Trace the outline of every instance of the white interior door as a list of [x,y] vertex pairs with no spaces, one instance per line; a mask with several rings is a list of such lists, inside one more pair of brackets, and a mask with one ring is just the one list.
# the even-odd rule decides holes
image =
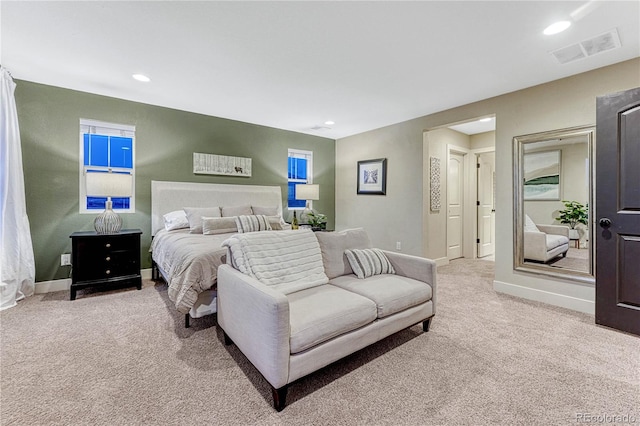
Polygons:
[[495,246],[495,207],[494,199],[495,195],[494,191],[495,185],[495,153],[492,152],[478,154],[477,185],[477,215],[478,245],[477,249],[478,257],[484,257],[494,254]]
[[462,257],[463,247],[463,216],[464,184],[464,155],[451,152],[449,156],[447,190],[448,215],[447,220],[447,242],[448,248],[447,255],[449,260]]

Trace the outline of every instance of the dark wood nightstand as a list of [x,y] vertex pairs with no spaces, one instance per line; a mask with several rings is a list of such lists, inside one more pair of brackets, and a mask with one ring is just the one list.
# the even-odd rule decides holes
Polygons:
[[142,287],[140,267],[140,236],[143,232],[138,229],[123,230],[117,234],[98,234],[94,231],[73,232],[70,236],[72,243],[72,282],[70,290],[70,300],[76,300],[76,290],[88,287],[100,287],[121,286],[128,283],[136,286],[139,291]]

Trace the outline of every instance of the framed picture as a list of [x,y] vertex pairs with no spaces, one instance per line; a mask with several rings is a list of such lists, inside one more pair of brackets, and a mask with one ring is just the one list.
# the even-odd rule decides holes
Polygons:
[[560,200],[560,182],[561,150],[555,150],[553,151],[533,152],[524,154],[524,200],[532,201],[537,200]]
[[372,160],[358,161],[357,194],[384,195],[386,194],[386,166],[387,158],[377,159]]

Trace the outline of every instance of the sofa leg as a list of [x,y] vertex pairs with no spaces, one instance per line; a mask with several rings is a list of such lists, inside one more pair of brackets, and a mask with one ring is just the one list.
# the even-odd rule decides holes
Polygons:
[[286,398],[288,387],[288,385],[284,385],[282,388],[277,389],[272,386],[273,404],[276,411],[280,412],[285,408],[286,402]]
[[228,336],[226,332],[223,331],[224,344],[228,346],[233,344],[233,343],[232,339]]
[[422,322],[423,328],[424,333],[429,331],[431,321],[433,317],[431,317]]

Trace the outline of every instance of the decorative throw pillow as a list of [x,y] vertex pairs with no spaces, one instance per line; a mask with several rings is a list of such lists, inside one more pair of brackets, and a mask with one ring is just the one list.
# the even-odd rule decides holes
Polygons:
[[229,217],[245,215],[251,215],[255,214],[252,211],[251,206],[247,205],[243,206],[221,207],[222,217]]
[[348,249],[344,251],[352,269],[359,279],[363,279],[374,275],[385,274],[395,274],[395,270],[384,253],[378,249],[373,248],[371,249]]
[[272,229],[273,230],[283,230],[282,223],[282,219],[279,215],[275,215],[273,216],[267,216],[267,218]]
[[255,232],[258,231],[272,230],[267,216],[261,215],[240,215],[235,217],[236,225],[239,233]]
[[168,231],[185,228],[189,228],[189,223],[186,214],[184,210],[177,210],[163,215],[165,229]]
[[234,233],[239,231],[236,224],[235,217],[202,217],[203,235],[211,235],[229,233]]
[[196,234],[200,234],[203,232],[202,225],[202,217],[219,217],[221,216],[219,207],[185,207],[184,210],[188,219],[190,229],[190,233]]
[[524,231],[527,232],[540,232],[536,225],[535,224],[529,216],[525,214],[525,220]]

